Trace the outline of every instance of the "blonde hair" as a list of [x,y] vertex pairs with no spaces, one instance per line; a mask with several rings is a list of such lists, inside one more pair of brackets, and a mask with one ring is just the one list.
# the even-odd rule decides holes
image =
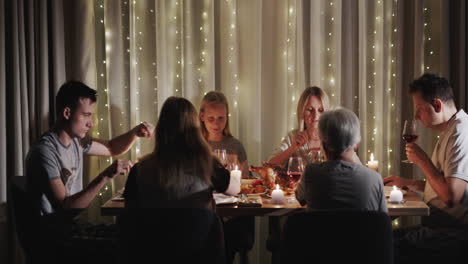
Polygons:
[[[221,104],[225,106],[226,108],[226,124],[222,134],[227,137],[233,136],[232,135],[229,126],[229,108],[227,99],[223,93],[218,91],[209,91],[203,98],[200,107],[200,115],[205,112],[206,106],[209,104]],[[205,139],[208,139],[208,132],[204,123],[201,119],[200,119],[202,135],[203,135]]]
[[315,96],[319,98],[321,100],[324,111],[327,111],[329,108],[329,100],[328,96],[323,89],[320,88],[316,86],[311,86],[313,87],[307,87],[302,93],[298,102],[297,110],[296,114],[297,118],[297,128],[300,128],[304,118],[304,114],[305,106],[307,101],[311,96]]
[[[183,186],[193,181],[193,177],[198,178],[207,184],[211,184],[211,177],[213,170],[213,157],[209,146],[200,131],[198,115],[194,106],[187,99],[179,97],[169,97],[163,105],[156,128],[155,139],[155,147],[153,152],[144,158],[141,165],[140,174],[159,174],[159,186],[168,189],[176,189],[176,186]],[[194,176],[188,179],[187,175]]]

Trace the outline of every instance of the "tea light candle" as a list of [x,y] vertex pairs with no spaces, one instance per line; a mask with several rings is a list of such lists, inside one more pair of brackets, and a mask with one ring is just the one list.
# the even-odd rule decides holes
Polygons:
[[241,176],[242,172],[239,170],[237,165],[236,165],[234,171],[233,169],[230,173],[230,183],[228,189],[225,193],[231,195],[236,195],[240,192],[241,180]]
[[370,160],[369,162],[368,160],[367,167],[378,172],[378,161],[373,159],[375,158],[374,157],[373,153],[371,153]]
[[402,201],[403,197],[403,195],[401,191],[396,188],[398,187],[394,186],[393,185],[393,189],[390,194],[389,201],[394,203],[398,203]]
[[278,184],[277,183],[275,191],[274,189],[271,195],[272,199],[272,201],[275,203],[283,203],[284,199],[284,192],[280,189]]

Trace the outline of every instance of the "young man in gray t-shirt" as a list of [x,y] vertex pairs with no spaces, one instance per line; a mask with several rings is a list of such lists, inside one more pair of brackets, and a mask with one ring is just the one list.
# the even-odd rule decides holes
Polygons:
[[96,104],[96,91],[80,82],[71,81],[62,85],[56,97],[57,120],[53,128],[42,135],[38,142],[31,146],[25,161],[28,193],[32,203],[33,214],[38,217],[39,245],[47,246],[49,242],[59,245],[62,239],[67,239],[68,234],[66,230],[73,221],[73,216],[82,209],[86,208],[106,183],[116,175],[128,173],[133,164],[126,160],[116,160],[107,168],[94,178],[87,186],[83,188],[83,154],[101,156],[120,156],[129,150],[138,137],[151,137],[154,130],[153,125],[145,122],[135,127],[126,133],[110,140],[104,140],[91,138],[86,134],[93,126],[93,116]]

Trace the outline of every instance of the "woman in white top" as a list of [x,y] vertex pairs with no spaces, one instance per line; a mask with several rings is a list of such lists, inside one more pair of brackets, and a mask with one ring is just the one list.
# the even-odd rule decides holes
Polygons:
[[329,100],[327,95],[320,87],[313,86],[305,89],[302,93],[299,100],[297,108],[297,128],[289,132],[280,145],[273,153],[268,162],[274,165],[284,166],[291,156],[296,156],[301,158],[308,163],[312,162],[310,152],[313,150],[321,150],[321,144],[318,135],[318,120],[323,112],[329,109]]

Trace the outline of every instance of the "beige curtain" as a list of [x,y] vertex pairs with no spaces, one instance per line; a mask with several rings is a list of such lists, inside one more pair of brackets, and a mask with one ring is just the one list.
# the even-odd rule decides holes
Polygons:
[[[65,79],[65,64],[63,32],[63,18],[62,1],[21,1],[1,1],[0,6],[0,129],[0,204],[2,204],[0,212],[0,233],[9,235],[0,241],[0,256],[9,257],[2,262],[21,263],[22,257],[20,248],[11,229],[3,230],[10,224],[2,222],[7,214],[3,210],[7,197],[7,181],[10,176],[19,175],[24,175],[24,160],[31,144],[44,132],[48,130],[53,121],[54,111],[53,103],[56,92]],[[3,245],[4,241],[10,244]]]
[[[53,121],[53,99],[58,88],[65,81],[65,64],[63,30],[63,14],[61,1],[7,1],[2,3],[5,16],[2,16],[2,38],[1,69],[0,80],[2,87],[0,98],[4,111],[1,111],[0,137],[2,141],[0,154],[2,165],[6,160],[6,166],[1,166],[0,180],[4,182],[7,175],[24,175],[23,161],[31,143],[35,141],[39,136],[49,128]],[[1,184],[0,197],[4,201],[6,194],[5,189],[7,185]]]
[[[1,145],[0,153],[5,153],[0,155],[0,203],[5,203],[7,194],[6,192],[7,178],[6,176],[7,172],[7,163],[6,150],[7,134],[6,125],[7,121],[6,104],[6,75],[5,68],[6,64],[5,55],[6,57],[5,50],[5,23],[4,19],[0,19],[0,32],[3,32],[0,35],[0,65],[1,63],[0,72],[0,134],[0,147]],[[5,8],[4,4],[0,4],[0,17],[5,18]]]
[[[198,107],[203,94],[211,90],[220,90],[228,96],[230,105],[230,124],[234,134],[245,145],[250,165],[260,165],[295,124],[297,101],[302,90],[308,85],[318,85],[326,90],[334,106],[344,106],[356,112],[362,121],[362,141],[358,153],[364,164],[372,152],[379,161],[381,175],[393,174],[411,178],[422,178],[420,170],[414,166],[399,163],[404,157],[403,145],[400,139],[402,120],[412,116],[412,104],[406,93],[409,82],[424,72],[435,72],[450,78],[454,86],[459,106],[466,108],[467,97],[466,88],[466,2],[462,0],[447,1],[429,0],[402,1],[398,0],[253,0],[170,0],[22,1],[3,1],[0,5],[0,64],[0,202],[6,201],[6,175],[23,175],[23,161],[31,143],[50,126],[53,119],[53,99],[58,88],[65,80],[77,79],[98,90],[98,105],[93,136],[107,138],[117,136],[144,120],[156,123],[161,105],[167,97],[173,95],[186,97]],[[91,207],[89,219],[100,220],[99,206],[125,185],[125,177],[119,177],[105,187]],[[111,163],[113,159],[91,158],[87,164],[86,182],[90,180]],[[153,142],[141,139],[125,158],[135,160],[153,149]],[[428,153],[432,151],[437,135],[422,127],[418,141]],[[257,254],[254,262],[268,262],[269,255]],[[257,251],[264,250],[265,246],[261,240],[255,246]],[[267,226],[258,224],[258,232],[265,234]]]

